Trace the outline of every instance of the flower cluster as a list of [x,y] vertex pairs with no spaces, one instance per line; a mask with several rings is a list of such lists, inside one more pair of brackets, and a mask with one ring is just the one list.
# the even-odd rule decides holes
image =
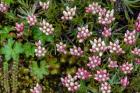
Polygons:
[[135,48],[130,52],[135,55],[140,56],[140,49],[139,48]]
[[37,83],[35,87],[32,89],[30,89],[31,93],[42,93],[42,87]]
[[77,81],[77,77],[72,77],[72,76],[68,74],[69,75],[63,78],[61,78],[61,81],[63,85],[64,86],[68,88],[68,91],[74,92],[77,91],[80,86],[79,82]]
[[27,18],[27,22],[28,22],[30,26],[34,26],[37,22],[37,19],[35,15],[28,15]]
[[91,36],[92,32],[89,32],[88,27],[88,25],[87,25],[83,27],[78,27],[78,29],[77,38],[78,38],[80,43],[84,41],[84,40],[90,36]]
[[109,83],[108,82],[105,82],[101,83],[101,88],[100,88],[102,92],[103,93],[111,93],[111,87]]
[[101,65],[101,58],[98,56],[91,56],[93,57],[89,57],[89,63],[86,65],[91,69],[92,69],[96,67],[97,66]]
[[120,84],[124,87],[125,87],[129,85],[129,81],[127,76],[126,76],[122,78],[121,77]]
[[140,32],[140,12],[135,23],[135,28],[137,32]]
[[131,73],[131,72],[133,69],[133,64],[127,62],[127,63],[122,64],[122,66],[120,66],[120,70],[125,74]]
[[66,11],[63,11],[63,17],[62,15],[61,19],[66,20],[72,20],[76,13],[76,7],[72,8],[66,7]]
[[83,50],[79,47],[73,46],[73,48],[70,48],[70,51],[71,55],[76,56],[82,56],[83,54]]
[[0,12],[4,13],[8,11],[8,5],[3,2],[1,2],[0,5]]
[[99,13],[99,12],[101,8],[101,6],[96,2],[91,3],[93,4],[89,4],[89,6],[85,8],[85,11],[86,13],[90,13],[94,14]]
[[94,78],[96,80],[99,82],[104,82],[108,80],[109,80],[109,73],[107,73],[107,70],[97,70]]
[[21,37],[23,34],[24,28],[24,24],[23,23],[19,24],[17,22],[15,28],[17,32],[17,37]]
[[39,29],[44,33],[47,35],[49,35],[53,34],[54,30],[53,26],[51,25],[53,24],[50,24],[44,20],[41,22],[40,23],[40,28]]
[[122,51],[124,50],[120,47],[119,42],[117,39],[114,43],[110,42],[110,46],[109,44],[108,48],[110,52],[110,53],[114,53],[118,54],[125,53],[125,51]]
[[140,64],[140,58],[135,58],[135,60],[134,60],[136,64]]
[[64,44],[61,42],[58,44],[56,44],[57,50],[58,52],[66,54],[67,53],[66,48],[66,44]]
[[97,39],[94,39],[94,42],[91,41],[92,47],[90,50],[92,52],[99,52],[100,56],[101,56],[104,51],[106,51],[107,48],[104,41],[101,40],[101,38]]
[[111,36],[111,28],[104,27],[102,34],[104,37],[108,37]]
[[49,3],[51,2],[47,1],[49,2],[41,2],[40,0],[39,5],[43,8],[41,9],[47,10],[49,7]]
[[42,47],[42,44],[40,40],[36,43],[37,48],[35,50],[35,54],[38,58],[39,57],[45,56],[46,51],[44,47]]
[[76,73],[76,77],[80,79],[85,80],[92,76],[88,71],[83,68],[78,68],[78,71]]
[[109,64],[108,65],[109,68],[114,68],[118,67],[117,61],[115,61],[110,58],[108,60]]
[[134,45],[136,42],[136,31],[135,30],[131,32],[127,30],[127,32],[125,34],[124,38],[124,42],[129,45]]

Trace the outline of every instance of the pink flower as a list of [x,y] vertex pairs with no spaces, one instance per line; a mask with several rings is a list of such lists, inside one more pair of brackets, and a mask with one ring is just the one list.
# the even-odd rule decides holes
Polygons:
[[93,57],[89,57],[89,63],[86,65],[91,69],[92,69],[96,67],[97,66],[101,65],[101,58],[98,56],[91,56]]
[[137,32],[140,32],[140,12],[135,23],[135,28]]
[[29,15],[27,18],[27,20],[30,26],[34,26],[36,24],[37,20],[36,16],[34,15]]
[[131,72],[133,69],[133,64],[129,64],[128,62],[121,65],[123,66],[120,66],[120,70],[125,74],[131,73]]
[[111,93],[111,87],[109,83],[108,82],[104,82],[102,83],[101,84],[101,88],[100,88],[102,93]]
[[24,30],[24,24],[22,23],[20,24],[16,23],[15,29],[19,32],[23,32]]
[[135,58],[135,62],[136,64],[140,64],[140,58]]
[[42,8],[42,9],[47,10],[49,7],[49,3],[51,2],[47,1],[49,2],[42,2],[40,1],[39,3]]
[[106,51],[107,48],[104,41],[101,40],[101,38],[97,39],[94,39],[94,42],[90,41],[91,45],[92,43],[92,49],[91,47],[90,52],[99,52],[99,55],[102,56],[103,52]]
[[88,71],[83,68],[78,68],[78,71],[76,73],[76,77],[78,77],[80,79],[85,80],[92,76]]
[[79,56],[79,57],[83,55],[83,52],[81,48],[79,47],[73,46],[73,48],[70,48],[70,51],[71,55],[75,56]]
[[119,41],[117,39],[114,43],[110,42],[110,46],[109,44],[108,48],[110,52],[110,53],[114,53],[118,54],[125,53],[121,47],[120,48]]
[[104,82],[108,80],[109,80],[109,73],[107,73],[107,70],[97,70],[97,71],[94,78],[96,80],[99,82]]
[[140,49],[136,48],[135,48],[130,52],[135,55],[140,56]]
[[104,29],[102,33],[102,34],[104,37],[108,37],[111,36],[111,28],[104,27]]
[[68,91],[74,92],[78,90],[80,86],[79,82],[77,81],[77,77],[72,77],[72,76],[68,74],[66,77],[62,78],[61,77],[61,81],[63,85],[64,86],[68,88]]
[[110,57],[108,60],[109,62],[108,67],[113,68],[114,68],[118,67],[117,62],[117,61],[110,60],[112,59]]
[[72,8],[66,7],[66,9],[67,10],[63,11],[63,16],[60,18],[63,20],[72,20],[76,13],[76,7]]
[[67,53],[66,48],[66,44],[64,44],[61,42],[58,44],[56,44],[57,50],[58,52],[66,54]]
[[124,42],[129,45],[134,45],[136,42],[136,31],[135,30],[131,32],[127,30],[127,32],[125,34],[124,38]]
[[4,13],[8,11],[8,5],[3,2],[1,2],[0,5],[0,12]]
[[31,93],[42,93],[42,87],[37,83],[35,87],[32,89],[30,89]]
[[126,76],[122,78],[121,77],[120,84],[124,87],[125,87],[129,85],[129,81],[127,76]]
[[78,29],[77,38],[78,38],[80,43],[81,43],[90,36],[92,35],[92,31],[91,33],[88,29],[88,25],[87,25],[83,27],[78,27]]

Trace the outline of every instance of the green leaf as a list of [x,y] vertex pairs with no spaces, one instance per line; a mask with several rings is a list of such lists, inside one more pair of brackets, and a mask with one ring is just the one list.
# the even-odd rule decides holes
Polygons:
[[27,58],[28,57],[30,56],[34,57],[34,53],[35,47],[33,46],[29,43],[25,43],[23,47],[24,51],[24,52]]
[[9,5],[14,2],[12,1],[14,0],[4,0],[5,3]]
[[36,76],[39,80],[42,79],[43,79],[44,75],[48,75],[48,67],[45,61],[41,61],[40,64],[40,66],[37,66],[39,65],[35,62],[32,63],[32,74]]

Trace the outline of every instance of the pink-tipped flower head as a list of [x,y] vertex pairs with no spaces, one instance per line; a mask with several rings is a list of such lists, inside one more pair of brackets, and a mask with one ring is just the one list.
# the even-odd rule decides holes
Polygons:
[[80,79],[85,80],[92,76],[90,73],[91,72],[89,72],[83,68],[78,68],[78,71],[76,73],[76,77]]
[[84,52],[83,51],[80,47],[73,46],[73,48],[70,48],[70,54],[74,56],[79,56],[79,57],[83,55]]
[[36,43],[35,55],[38,57],[42,57],[45,56],[46,51],[44,47],[42,47],[42,44],[40,40]]
[[109,83],[108,82],[104,82],[102,83],[101,84],[101,88],[100,89],[102,93],[111,93],[111,87]]
[[134,45],[136,42],[136,31],[135,30],[131,32],[127,30],[127,32],[125,34],[124,38],[124,42],[129,45]]
[[135,55],[140,56],[140,49],[139,48],[135,48],[130,52]]
[[30,26],[34,26],[36,24],[37,20],[36,16],[34,15],[28,15],[27,19],[27,23],[28,22]]
[[114,68],[118,67],[117,61],[115,61],[110,58],[108,60],[109,64],[108,65],[109,68]]
[[31,93],[42,93],[42,87],[37,83],[35,87],[32,89],[30,89]]
[[8,11],[8,5],[3,2],[1,2],[0,5],[0,12],[4,13]]
[[66,44],[64,44],[61,42],[58,44],[56,44],[57,50],[59,52],[65,54],[67,53],[66,48]]
[[104,82],[108,80],[109,80],[109,73],[107,73],[107,70],[97,70],[97,71],[94,78],[96,80],[99,82]]
[[137,32],[140,32],[140,12],[135,23],[135,28]]
[[92,56],[90,57],[89,58],[89,63],[86,65],[91,69],[92,69],[96,67],[97,66],[101,65],[101,58],[98,56]]
[[39,5],[43,8],[41,9],[48,10],[49,6],[49,2],[50,4],[49,0],[48,2],[41,2],[40,0]]
[[104,41],[101,40],[101,38],[97,39],[94,39],[94,42],[90,41],[91,45],[92,43],[92,49],[91,47],[90,52],[98,52],[101,57],[104,51],[106,51],[107,48]]
[[102,33],[103,36],[106,37],[110,37],[111,35],[111,28],[104,27],[104,29]]
[[66,77],[62,78],[61,79],[62,85],[66,87],[68,90],[69,91],[74,92],[78,90],[80,86],[79,81],[78,83],[77,77],[72,77],[72,76],[68,74]]
[[63,11],[63,16],[60,18],[63,20],[72,20],[76,13],[76,7],[72,8],[66,7],[66,9],[67,10]]
[[136,64],[140,64],[140,58],[135,58],[135,60],[134,60]]
[[16,23],[15,30],[16,28],[17,32],[23,32],[24,30],[24,24],[22,23],[20,24]]
[[119,42],[119,40],[116,40],[114,43],[110,42],[110,46],[109,44],[108,48],[110,52],[110,53],[114,53],[119,54],[125,53],[125,51],[122,51],[124,50],[120,47]]
[[39,27],[40,31],[42,31],[44,34],[49,35],[53,34],[54,30],[53,26],[51,26],[53,25],[49,23],[44,20],[41,22],[40,23],[40,29]]
[[131,72],[133,69],[133,64],[127,62],[127,63],[122,64],[122,66],[120,66],[120,70],[125,74],[127,74],[131,73]]
[[77,38],[78,38],[80,43],[81,43],[90,36],[92,35],[92,31],[91,33],[88,29],[88,25],[82,27],[78,27],[78,29]]
[[123,87],[127,87],[129,85],[129,81],[127,76],[126,76],[122,78],[121,77],[120,83]]

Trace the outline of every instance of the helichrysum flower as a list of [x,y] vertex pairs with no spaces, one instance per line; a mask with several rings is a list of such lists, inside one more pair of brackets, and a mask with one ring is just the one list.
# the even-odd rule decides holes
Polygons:
[[125,51],[122,51],[124,50],[120,47],[119,42],[117,39],[114,43],[110,42],[110,46],[109,44],[108,48],[110,52],[110,53],[114,53],[118,54],[125,53]]
[[92,56],[90,57],[89,58],[89,63],[87,63],[87,66],[91,69],[95,68],[97,66],[101,65],[101,58],[98,56]]
[[97,39],[94,39],[94,42],[91,41],[90,43],[92,44],[92,49],[91,47],[90,52],[98,52],[100,55],[101,56],[104,51],[106,51],[107,48],[104,41],[101,40],[101,38]]
[[0,5],[0,12],[4,13],[8,11],[8,5],[3,2],[1,2]]
[[127,76],[126,76],[122,78],[121,77],[120,83],[123,87],[127,87],[129,85],[129,81]]
[[61,19],[66,20],[72,20],[76,13],[76,7],[72,8],[70,8],[67,6],[65,11],[63,11],[63,17],[62,15]]
[[140,56],[140,49],[139,48],[135,48],[130,52],[135,55]]
[[49,35],[53,34],[54,30],[53,26],[51,26],[53,25],[49,23],[44,20],[40,23],[40,28],[39,29],[44,33],[47,35]]
[[120,66],[120,70],[125,74],[131,73],[131,72],[133,69],[133,64],[131,63],[127,63],[129,62],[125,63]]
[[85,12],[88,13],[97,14],[100,10],[101,6],[96,2],[91,3],[93,4],[89,4],[89,6],[85,8]]
[[40,40],[36,43],[36,47],[37,47],[35,50],[35,54],[37,57],[41,57],[45,56],[46,51],[44,47],[42,47],[42,44]]
[[15,28],[17,31],[18,32],[23,32],[24,28],[24,24],[22,23],[18,24],[17,22]]
[[135,30],[131,32],[127,30],[127,32],[125,34],[124,38],[124,42],[129,45],[134,45],[136,42],[136,31]]
[[104,27],[102,34],[104,37],[110,37],[111,35],[111,28]]
[[83,50],[79,47],[73,46],[73,48],[70,48],[70,51],[71,55],[76,56],[82,56],[83,54]]
[[101,82],[101,86],[100,89],[102,93],[111,93],[111,87],[109,83],[107,82],[103,82],[102,84]]
[[[98,22],[103,25],[108,25],[112,23],[115,19],[114,14],[114,10],[109,11],[111,10],[106,11],[104,14],[104,11],[100,11],[99,13]],[[103,12],[103,13],[102,14],[102,12]]]
[[40,0],[39,4],[42,8],[42,9],[46,10],[50,7],[49,6],[50,1],[46,2],[41,2]]
[[57,50],[59,52],[65,54],[67,53],[66,48],[66,44],[64,44],[61,42],[58,44],[56,44]]
[[31,93],[42,93],[42,87],[37,83],[35,87],[32,89],[30,89]]
[[72,76],[68,74],[66,77],[62,78],[61,77],[61,81],[63,85],[63,86],[67,87],[68,91],[74,92],[78,90],[80,86],[79,81],[78,83],[77,77],[72,77]]
[[88,29],[88,25],[87,25],[83,27],[78,27],[78,28],[77,39],[78,37],[80,44],[82,42],[90,36],[92,35],[92,31],[91,33]]
[[30,26],[34,26],[36,24],[37,20],[36,16],[34,15],[28,15],[27,19],[27,23],[28,22]]
[[83,68],[78,68],[78,71],[76,73],[76,77],[80,79],[85,80],[92,76],[90,73],[91,72],[89,72]]
[[94,78],[96,80],[99,82],[104,82],[108,80],[109,80],[109,73],[107,73],[107,70],[97,70],[97,71]]
[[140,32],[140,12],[135,23],[135,28],[137,32]]
[[117,61],[115,61],[110,58],[108,60],[109,64],[108,65],[109,68],[114,68],[118,67]]

